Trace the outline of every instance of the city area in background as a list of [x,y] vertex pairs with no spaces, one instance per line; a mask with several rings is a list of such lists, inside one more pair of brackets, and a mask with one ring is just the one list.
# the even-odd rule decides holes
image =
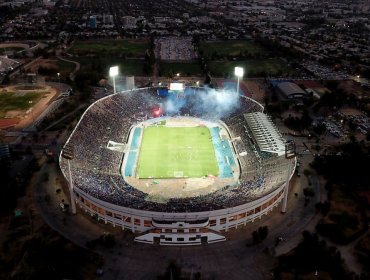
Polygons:
[[0,279],[369,279],[370,236],[369,232],[370,178],[368,174],[370,139],[370,0],[299,1],[283,0],[174,0],[170,1],[114,0],[12,1],[0,0],[0,189]]

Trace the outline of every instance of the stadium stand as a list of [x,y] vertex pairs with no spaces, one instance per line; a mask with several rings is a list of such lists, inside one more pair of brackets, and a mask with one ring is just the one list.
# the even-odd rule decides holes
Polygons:
[[[158,96],[156,88],[145,88],[114,94],[101,99],[92,104],[84,113],[66,144],[74,146],[74,158],[70,162],[72,179],[75,187],[79,191],[75,193],[79,200],[105,219],[113,215],[110,211],[106,210],[102,213],[89,206],[91,202],[84,202],[85,200],[98,201],[120,207],[142,211],[151,211],[146,213],[195,213],[238,207],[257,200],[263,201],[263,197],[273,195],[268,202],[264,203],[264,209],[270,209],[281,197],[281,186],[286,182],[288,166],[291,162],[280,154],[263,151],[259,148],[255,137],[244,116],[246,112],[262,112],[263,108],[260,104],[249,98],[240,95],[238,106],[229,111],[225,111],[222,117],[212,115],[212,109],[201,111],[198,106],[197,93],[192,94],[193,99],[185,95],[181,101],[184,105],[177,111],[165,116],[191,116],[206,120],[217,120],[224,124],[230,137],[231,141],[225,146],[218,127],[211,130],[213,140],[218,139],[214,144],[226,171],[221,176],[227,177],[233,174],[232,168],[240,164],[240,176],[236,184],[228,185],[207,194],[190,197],[177,197],[160,201],[151,198],[149,194],[139,190],[127,183],[121,173],[120,168],[124,158],[128,157],[124,172],[125,177],[134,173],[134,164],[138,151],[141,132],[141,128],[137,127],[131,132],[132,128],[151,117],[151,108],[164,103],[167,97]],[[131,133],[131,144],[125,151],[107,149],[108,142],[127,143]],[[68,179],[68,166],[66,158],[60,157],[60,166],[64,175]],[[119,221],[134,228],[135,224],[128,217],[120,216]],[[232,148],[235,154],[237,162],[234,161]],[[254,214],[262,210],[254,210]],[[114,217],[109,221],[116,221]]]

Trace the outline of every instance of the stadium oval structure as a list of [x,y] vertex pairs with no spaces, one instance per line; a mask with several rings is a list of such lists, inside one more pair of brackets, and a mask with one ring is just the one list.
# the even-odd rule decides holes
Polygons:
[[[195,245],[226,240],[222,232],[239,227],[270,212],[281,203],[286,206],[289,181],[294,171],[296,161],[295,156],[287,157],[285,141],[271,121],[263,112],[263,106],[251,98],[204,88],[189,88],[181,93],[177,92],[164,96],[158,95],[159,88],[143,88],[114,94],[96,101],[85,111],[66,143],[59,159],[62,172],[69,183],[72,202],[99,220],[137,233],[135,241],[152,244],[171,245]],[[64,151],[70,152],[70,156],[62,156]],[[170,152],[163,155],[163,148]],[[159,108],[162,116],[156,116]],[[178,137],[174,142],[170,137]],[[164,135],[161,139],[155,135]],[[185,162],[179,163],[182,158]]]

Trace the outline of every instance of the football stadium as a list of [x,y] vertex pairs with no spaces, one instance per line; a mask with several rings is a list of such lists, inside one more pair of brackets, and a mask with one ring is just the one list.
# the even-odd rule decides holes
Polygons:
[[270,212],[281,204],[281,211],[285,212],[289,182],[294,171],[296,163],[294,143],[286,142],[268,115],[263,113],[264,107],[254,100],[231,90],[176,86],[172,91],[162,87],[144,88],[116,93],[95,101],[84,113],[64,146],[60,158],[60,167],[69,185],[73,213],[77,205],[97,219],[135,233],[135,242],[166,245],[194,245],[217,242],[226,240],[223,232],[240,227]]

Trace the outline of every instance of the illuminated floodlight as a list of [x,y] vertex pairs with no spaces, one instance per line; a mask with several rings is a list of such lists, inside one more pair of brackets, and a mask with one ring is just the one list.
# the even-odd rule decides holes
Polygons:
[[173,91],[183,91],[184,89],[184,84],[182,83],[170,83],[170,90]]
[[119,71],[119,67],[117,66],[112,66],[111,68],[110,66],[109,72],[109,76],[112,77],[113,81],[113,93],[117,93],[116,92],[115,77],[118,76]]
[[235,67],[234,69],[234,73],[236,77],[237,75],[237,93],[239,96],[239,90],[240,78],[242,78],[244,74],[244,68],[240,67]]
[[176,76],[179,77],[180,75],[180,73],[177,73]]
[[113,77],[118,75],[119,69],[119,67],[117,66],[112,66],[111,68],[110,66],[109,72],[109,76]]
[[240,77],[238,78],[243,77],[244,73],[244,68],[240,67],[235,67],[234,72],[235,76]]

